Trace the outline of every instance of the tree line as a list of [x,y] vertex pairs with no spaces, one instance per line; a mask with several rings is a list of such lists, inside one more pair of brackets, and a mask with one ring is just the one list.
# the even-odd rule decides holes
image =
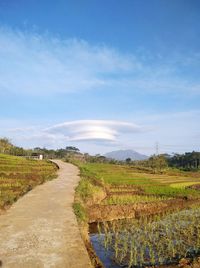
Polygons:
[[65,148],[55,149],[49,149],[37,147],[33,149],[25,149],[21,147],[16,146],[11,143],[9,139],[5,138],[0,138],[0,153],[4,153],[17,156],[24,156],[31,157],[38,156],[41,154],[46,158],[50,159],[55,158],[64,158],[69,161],[74,159],[86,162],[96,163],[101,163],[124,164],[131,165],[142,169],[151,170],[156,173],[157,172],[162,172],[166,169],[170,167],[172,168],[176,168],[188,171],[193,170],[200,170],[200,152],[192,151],[194,152],[187,152],[183,154],[176,154],[170,155],[166,154],[154,155],[150,157],[146,160],[135,161],[128,157],[125,161],[118,161],[113,159],[109,159],[99,154],[92,156],[86,153],[82,154],[78,148],[73,146],[66,146]]
[[172,168],[176,168],[187,171],[195,171],[200,169],[200,152],[192,151],[194,152],[187,152],[183,154],[176,154],[170,155],[166,154],[154,155],[150,157],[146,160],[138,161],[130,161],[130,159],[126,159],[126,162],[135,166],[139,167],[153,170],[155,172],[161,172],[170,167]]
[[195,170],[200,168],[200,152],[192,151],[194,152],[187,152],[183,154],[176,154],[172,156],[174,157],[169,157],[168,162],[170,166],[178,168],[181,168],[185,170]]
[[59,149],[53,150],[55,149],[49,149],[37,147],[32,149],[24,149],[23,147],[19,147],[12,144],[10,140],[6,138],[0,138],[0,153],[8,154],[16,156],[35,157],[43,154],[44,158],[63,158],[70,154],[77,153],[75,154],[80,154],[79,149],[75,147],[71,146],[67,146],[66,148],[62,149],[63,148]]

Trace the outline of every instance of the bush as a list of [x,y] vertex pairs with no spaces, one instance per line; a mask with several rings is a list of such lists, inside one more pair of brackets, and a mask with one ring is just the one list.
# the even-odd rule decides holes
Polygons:
[[83,207],[81,203],[77,202],[76,201],[73,205],[74,212],[79,222],[83,222],[86,221],[87,217],[86,216],[85,208]]

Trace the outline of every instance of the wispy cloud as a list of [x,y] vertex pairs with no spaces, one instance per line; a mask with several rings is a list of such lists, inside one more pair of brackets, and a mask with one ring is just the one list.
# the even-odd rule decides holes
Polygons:
[[195,68],[200,65],[198,54],[194,57],[186,55],[176,62],[158,58],[149,58],[142,55],[125,54],[107,46],[103,45],[92,45],[82,40],[78,40],[74,39],[64,40],[46,35],[39,35],[35,33],[30,33],[22,32],[6,28],[0,28],[0,90],[4,91],[15,92],[19,94],[45,96],[60,93],[79,92],[83,90],[94,90],[98,88],[105,90],[113,89],[142,91],[153,92],[171,92],[171,94],[181,94],[186,91],[195,94],[200,93],[200,81],[197,79],[191,79],[187,76],[182,76],[180,70],[195,65]]
[[42,36],[14,31],[7,29],[0,29],[0,55],[1,59],[0,68],[0,87],[5,90],[15,91],[19,93],[33,95],[50,94],[58,92],[69,92],[92,89],[102,86],[106,83],[106,79],[101,78],[103,74],[107,74],[126,73],[140,67],[140,64],[135,59],[128,56],[122,55],[113,49],[108,48],[104,46],[91,46],[85,41],[73,39],[67,40],[60,40],[46,36]]

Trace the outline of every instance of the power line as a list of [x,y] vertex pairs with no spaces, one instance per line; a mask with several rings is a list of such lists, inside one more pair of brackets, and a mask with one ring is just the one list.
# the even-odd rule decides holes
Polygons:
[[197,146],[189,145],[171,145],[167,144],[169,145],[164,144],[160,144],[162,148],[163,147],[167,147],[174,148],[175,147],[182,148],[191,147],[189,148],[194,147],[195,147]]
[[[176,150],[181,151],[185,151],[190,150],[188,151],[195,150],[199,150],[199,146],[190,145],[186,144],[185,145],[181,144],[164,144],[157,142],[156,142],[151,146],[150,144],[146,145],[141,145],[137,144],[133,145],[132,143],[131,148],[141,150],[149,150],[154,151],[156,155],[157,155],[162,152],[175,152]],[[194,149],[195,148],[197,149]]]

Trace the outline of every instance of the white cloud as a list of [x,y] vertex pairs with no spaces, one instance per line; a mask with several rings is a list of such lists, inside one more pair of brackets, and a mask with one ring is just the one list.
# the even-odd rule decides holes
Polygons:
[[78,40],[74,39],[64,40],[46,35],[16,31],[6,28],[0,28],[0,90],[30,95],[45,96],[60,93],[78,92],[84,90],[93,90],[99,88],[103,90],[116,89],[124,90],[125,89],[138,91],[157,92],[171,92],[171,94],[180,94],[183,92],[188,92],[196,94],[200,92],[200,83],[196,80],[191,80],[185,76],[179,75],[180,68],[187,62],[187,66],[192,65],[199,66],[199,60],[190,60],[194,58],[191,56],[189,62],[187,55],[183,56],[176,66],[175,59],[173,62],[165,61],[162,57],[162,65],[157,58],[149,60],[142,55],[125,54],[104,45],[92,45],[82,40]]
[[129,135],[133,135],[137,133],[145,132],[147,130],[143,127],[129,122],[106,120],[78,120],[76,121],[72,121],[66,122],[59,124],[46,128],[38,125],[36,126],[30,126],[26,124],[22,125],[18,121],[18,125],[13,128],[9,128],[8,125],[4,130],[5,136],[11,139],[16,145],[20,146],[24,146],[27,148],[34,147],[38,147],[57,148],[64,147],[68,144],[74,145],[76,146],[81,144],[81,148],[86,148],[85,151],[89,150],[90,152],[90,147],[99,146],[100,151],[100,147],[117,146],[122,143],[120,142]]
[[116,121],[102,120],[80,120],[78,121],[74,121],[62,123],[46,129],[46,132],[57,134],[62,134],[67,137],[69,141],[83,141],[92,140],[96,141],[100,140],[105,141],[110,141],[114,142],[118,140],[118,136],[122,134],[130,133],[134,133],[138,132],[142,130],[142,127],[139,126],[135,124],[127,122]]
[[155,153],[155,142],[159,143],[159,153],[170,152],[182,152],[195,150],[199,150],[199,141],[200,125],[197,124],[200,114],[200,110],[192,110],[187,112],[172,112],[156,114],[142,115],[135,115],[135,124],[130,122],[105,120],[86,120],[70,121],[52,126],[44,123],[40,125],[30,126],[28,122],[12,120],[0,120],[0,136],[10,138],[14,144],[28,148],[34,147],[63,148],[68,145],[78,146],[82,152],[97,153],[103,153],[117,149],[132,149],[148,155]]

